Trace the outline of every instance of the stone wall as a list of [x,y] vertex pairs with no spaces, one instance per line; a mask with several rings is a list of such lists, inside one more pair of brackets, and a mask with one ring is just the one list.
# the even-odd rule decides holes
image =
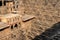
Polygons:
[[24,5],[24,14],[33,15],[37,16],[36,17],[36,19],[34,19],[33,18],[31,27],[30,31],[26,32],[29,34],[27,36],[28,40],[32,40],[35,36],[40,34],[46,30],[47,29],[51,27],[52,27],[53,24],[60,22],[59,18],[60,20],[60,0],[24,0],[22,1]]

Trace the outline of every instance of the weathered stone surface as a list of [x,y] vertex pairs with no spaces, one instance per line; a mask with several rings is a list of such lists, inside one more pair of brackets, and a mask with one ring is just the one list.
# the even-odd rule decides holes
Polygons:
[[[32,40],[36,36],[42,33],[43,32],[47,29],[49,28],[52,27],[53,24],[60,22],[60,0],[18,0],[18,3],[19,4],[17,9],[17,11],[20,11],[18,13],[22,15],[28,14],[28,15],[33,15],[37,17],[35,19],[32,20],[27,22],[23,22],[21,25],[23,26],[20,29],[22,29],[20,31],[22,30],[23,32],[20,33],[21,36],[20,38],[21,40]],[[24,39],[23,39],[23,36],[24,36]],[[24,33],[22,34],[22,33]],[[23,35],[24,34],[24,35]],[[22,37],[22,38],[21,38]]]
[[[60,22],[60,13],[59,10],[60,10],[60,6],[59,6],[60,0],[25,0],[23,2],[25,6],[24,7],[25,7],[25,11],[24,11],[24,14],[32,15],[31,14],[36,16],[36,19],[32,20],[32,25],[31,25],[31,33],[28,34],[31,35],[30,37],[33,38],[37,35],[41,34],[41,32],[44,32],[47,29],[49,28],[52,27],[53,24],[57,23],[57,22]],[[34,35],[34,34],[36,34]],[[28,37],[30,39],[30,38]],[[33,36],[33,37],[32,37]]]

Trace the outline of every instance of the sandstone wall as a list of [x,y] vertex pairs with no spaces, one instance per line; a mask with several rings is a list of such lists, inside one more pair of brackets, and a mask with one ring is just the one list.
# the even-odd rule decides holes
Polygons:
[[[34,15],[36,18],[32,20],[30,20],[30,21],[26,22],[23,23],[23,25],[21,24],[22,25],[21,27],[22,27],[22,29],[20,28],[20,29],[18,33],[20,33],[19,35],[18,34],[15,34],[20,37],[17,39],[17,36],[16,39],[13,38],[12,40],[32,40],[35,36],[40,35],[41,33],[44,32],[46,29],[51,28],[53,24],[60,22],[60,0],[17,0],[19,5],[18,5],[17,11],[20,11],[18,13],[23,15],[28,14],[28,15]],[[26,23],[24,24],[24,23]],[[24,26],[22,27],[22,26]],[[30,23],[30,24],[29,24]],[[28,25],[27,25],[28,24]],[[26,25],[26,26],[25,25]],[[24,27],[24,28],[23,27]],[[15,32],[16,33],[16,32]]]
[[23,0],[24,8],[24,14],[33,15],[37,16],[36,17],[36,19],[34,19],[33,18],[31,27],[30,31],[26,32],[29,34],[27,36],[28,40],[32,40],[35,36],[40,34],[46,30],[47,29],[51,27],[52,27],[53,24],[60,22],[60,0]]

